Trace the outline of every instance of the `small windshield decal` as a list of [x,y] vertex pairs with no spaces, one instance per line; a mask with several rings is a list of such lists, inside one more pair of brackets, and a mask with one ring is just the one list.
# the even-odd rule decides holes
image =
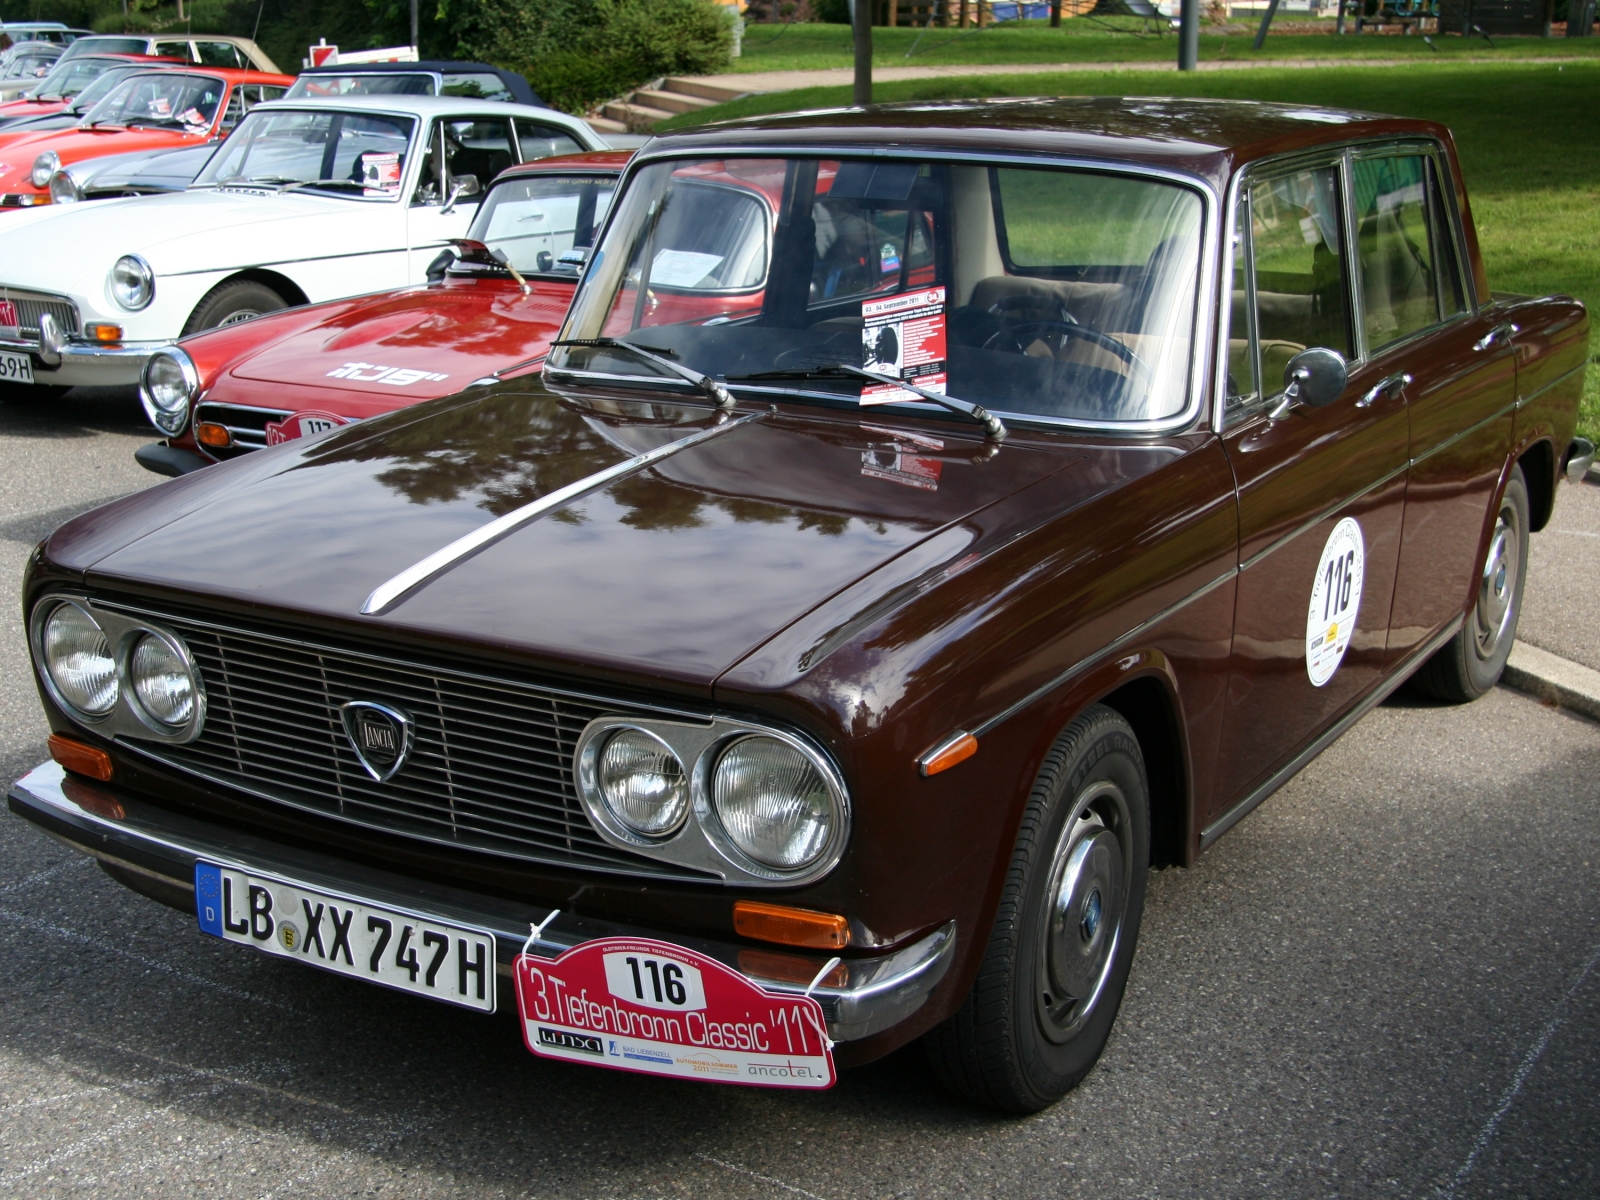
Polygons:
[[367,193],[381,193],[392,192],[400,188],[400,155],[396,152],[366,152],[361,155],[362,183]]
[[[946,321],[944,311],[946,289],[940,286],[862,303],[863,320],[862,368],[904,380],[943,395],[946,385]],[[862,388],[859,403],[866,405],[919,399],[914,393],[889,385],[871,384]]]
[[694,288],[722,263],[724,256],[698,252],[667,249],[659,252],[652,263],[650,277],[652,283],[667,287]]

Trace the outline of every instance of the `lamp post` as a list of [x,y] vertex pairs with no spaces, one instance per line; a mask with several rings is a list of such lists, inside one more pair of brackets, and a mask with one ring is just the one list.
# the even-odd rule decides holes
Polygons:
[[419,21],[418,8],[419,0],[410,0],[410,44],[413,49],[417,49],[419,42]]
[[1199,12],[1199,0],[1182,0],[1180,12],[1180,25],[1178,55],[1178,70],[1183,71],[1191,71],[1196,69],[1198,60]]

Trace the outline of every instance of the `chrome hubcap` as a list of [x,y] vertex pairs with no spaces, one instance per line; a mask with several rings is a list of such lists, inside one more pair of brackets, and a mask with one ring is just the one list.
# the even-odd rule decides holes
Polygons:
[[1513,604],[1520,567],[1521,546],[1517,511],[1508,503],[1499,513],[1483,568],[1475,611],[1475,641],[1479,657],[1485,659],[1493,657],[1507,633],[1514,618]]
[[1131,868],[1127,840],[1128,821],[1126,802],[1119,789],[1106,780],[1092,785],[1080,795],[1058,841],[1050,873],[1048,921],[1040,951],[1037,1014],[1044,1033],[1054,1043],[1064,1042],[1075,1034],[1094,1009],[1109,975],[1121,932]]
[[263,314],[256,310],[240,310],[226,317],[219,323],[218,328],[225,327],[244,322],[258,317]]

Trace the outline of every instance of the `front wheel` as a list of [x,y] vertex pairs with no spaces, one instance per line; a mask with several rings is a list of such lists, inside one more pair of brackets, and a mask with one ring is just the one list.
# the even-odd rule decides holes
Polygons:
[[1526,579],[1529,550],[1530,508],[1527,487],[1520,465],[1513,468],[1500,502],[1484,559],[1475,578],[1476,594],[1473,609],[1462,629],[1419,669],[1412,682],[1424,693],[1449,703],[1466,703],[1481,697],[1499,681],[1514,643]]
[[288,303],[280,294],[264,284],[248,279],[225,281],[213,289],[201,300],[182,330],[184,336],[200,331],[234,324],[289,307]]
[[1115,711],[1097,704],[1069,724],[1046,757],[1029,800],[983,963],[964,1006],[925,1039],[933,1069],[949,1090],[986,1106],[1017,1113],[1035,1112],[1054,1103],[1086,1075],[1100,1056],[1120,1005],[1141,922],[1149,855],[1148,785],[1140,747],[1131,726]]

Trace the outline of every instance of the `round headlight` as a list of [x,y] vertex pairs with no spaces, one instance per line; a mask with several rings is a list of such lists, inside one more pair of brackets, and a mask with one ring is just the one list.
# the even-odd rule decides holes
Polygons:
[[102,716],[111,711],[116,701],[118,688],[115,662],[105,633],[89,614],[73,603],[60,603],[50,615],[43,629],[42,646],[46,670],[60,697],[85,715]]
[[713,803],[723,830],[736,847],[757,862],[779,870],[794,870],[814,863],[825,851],[839,816],[839,807],[827,778],[809,756],[785,742],[769,736],[754,735],[739,739],[723,753],[716,766],[712,781]]
[[154,275],[148,264],[138,255],[127,255],[118,259],[112,268],[110,280],[110,290],[113,298],[118,305],[130,312],[145,309],[153,299],[155,287]]
[[143,369],[140,388],[140,398],[148,417],[157,428],[171,437],[181,433],[188,423],[191,403],[199,389],[199,376],[193,362],[183,350],[173,347],[153,354]]
[[35,188],[43,189],[47,187],[52,176],[60,166],[59,156],[54,151],[46,151],[37,156],[33,164],[30,180]]
[[595,778],[602,797],[614,818],[632,832],[644,837],[661,838],[679,829],[689,809],[689,791],[686,773],[677,755],[658,738],[640,729],[622,729],[607,741],[597,760]]
[[195,713],[196,683],[191,668],[182,656],[162,638],[147,633],[139,640],[129,660],[129,675],[136,696],[146,712],[162,724],[181,727],[189,722]]
[[58,170],[49,177],[48,186],[52,201],[57,204],[74,203],[82,199],[81,193],[68,171]]

